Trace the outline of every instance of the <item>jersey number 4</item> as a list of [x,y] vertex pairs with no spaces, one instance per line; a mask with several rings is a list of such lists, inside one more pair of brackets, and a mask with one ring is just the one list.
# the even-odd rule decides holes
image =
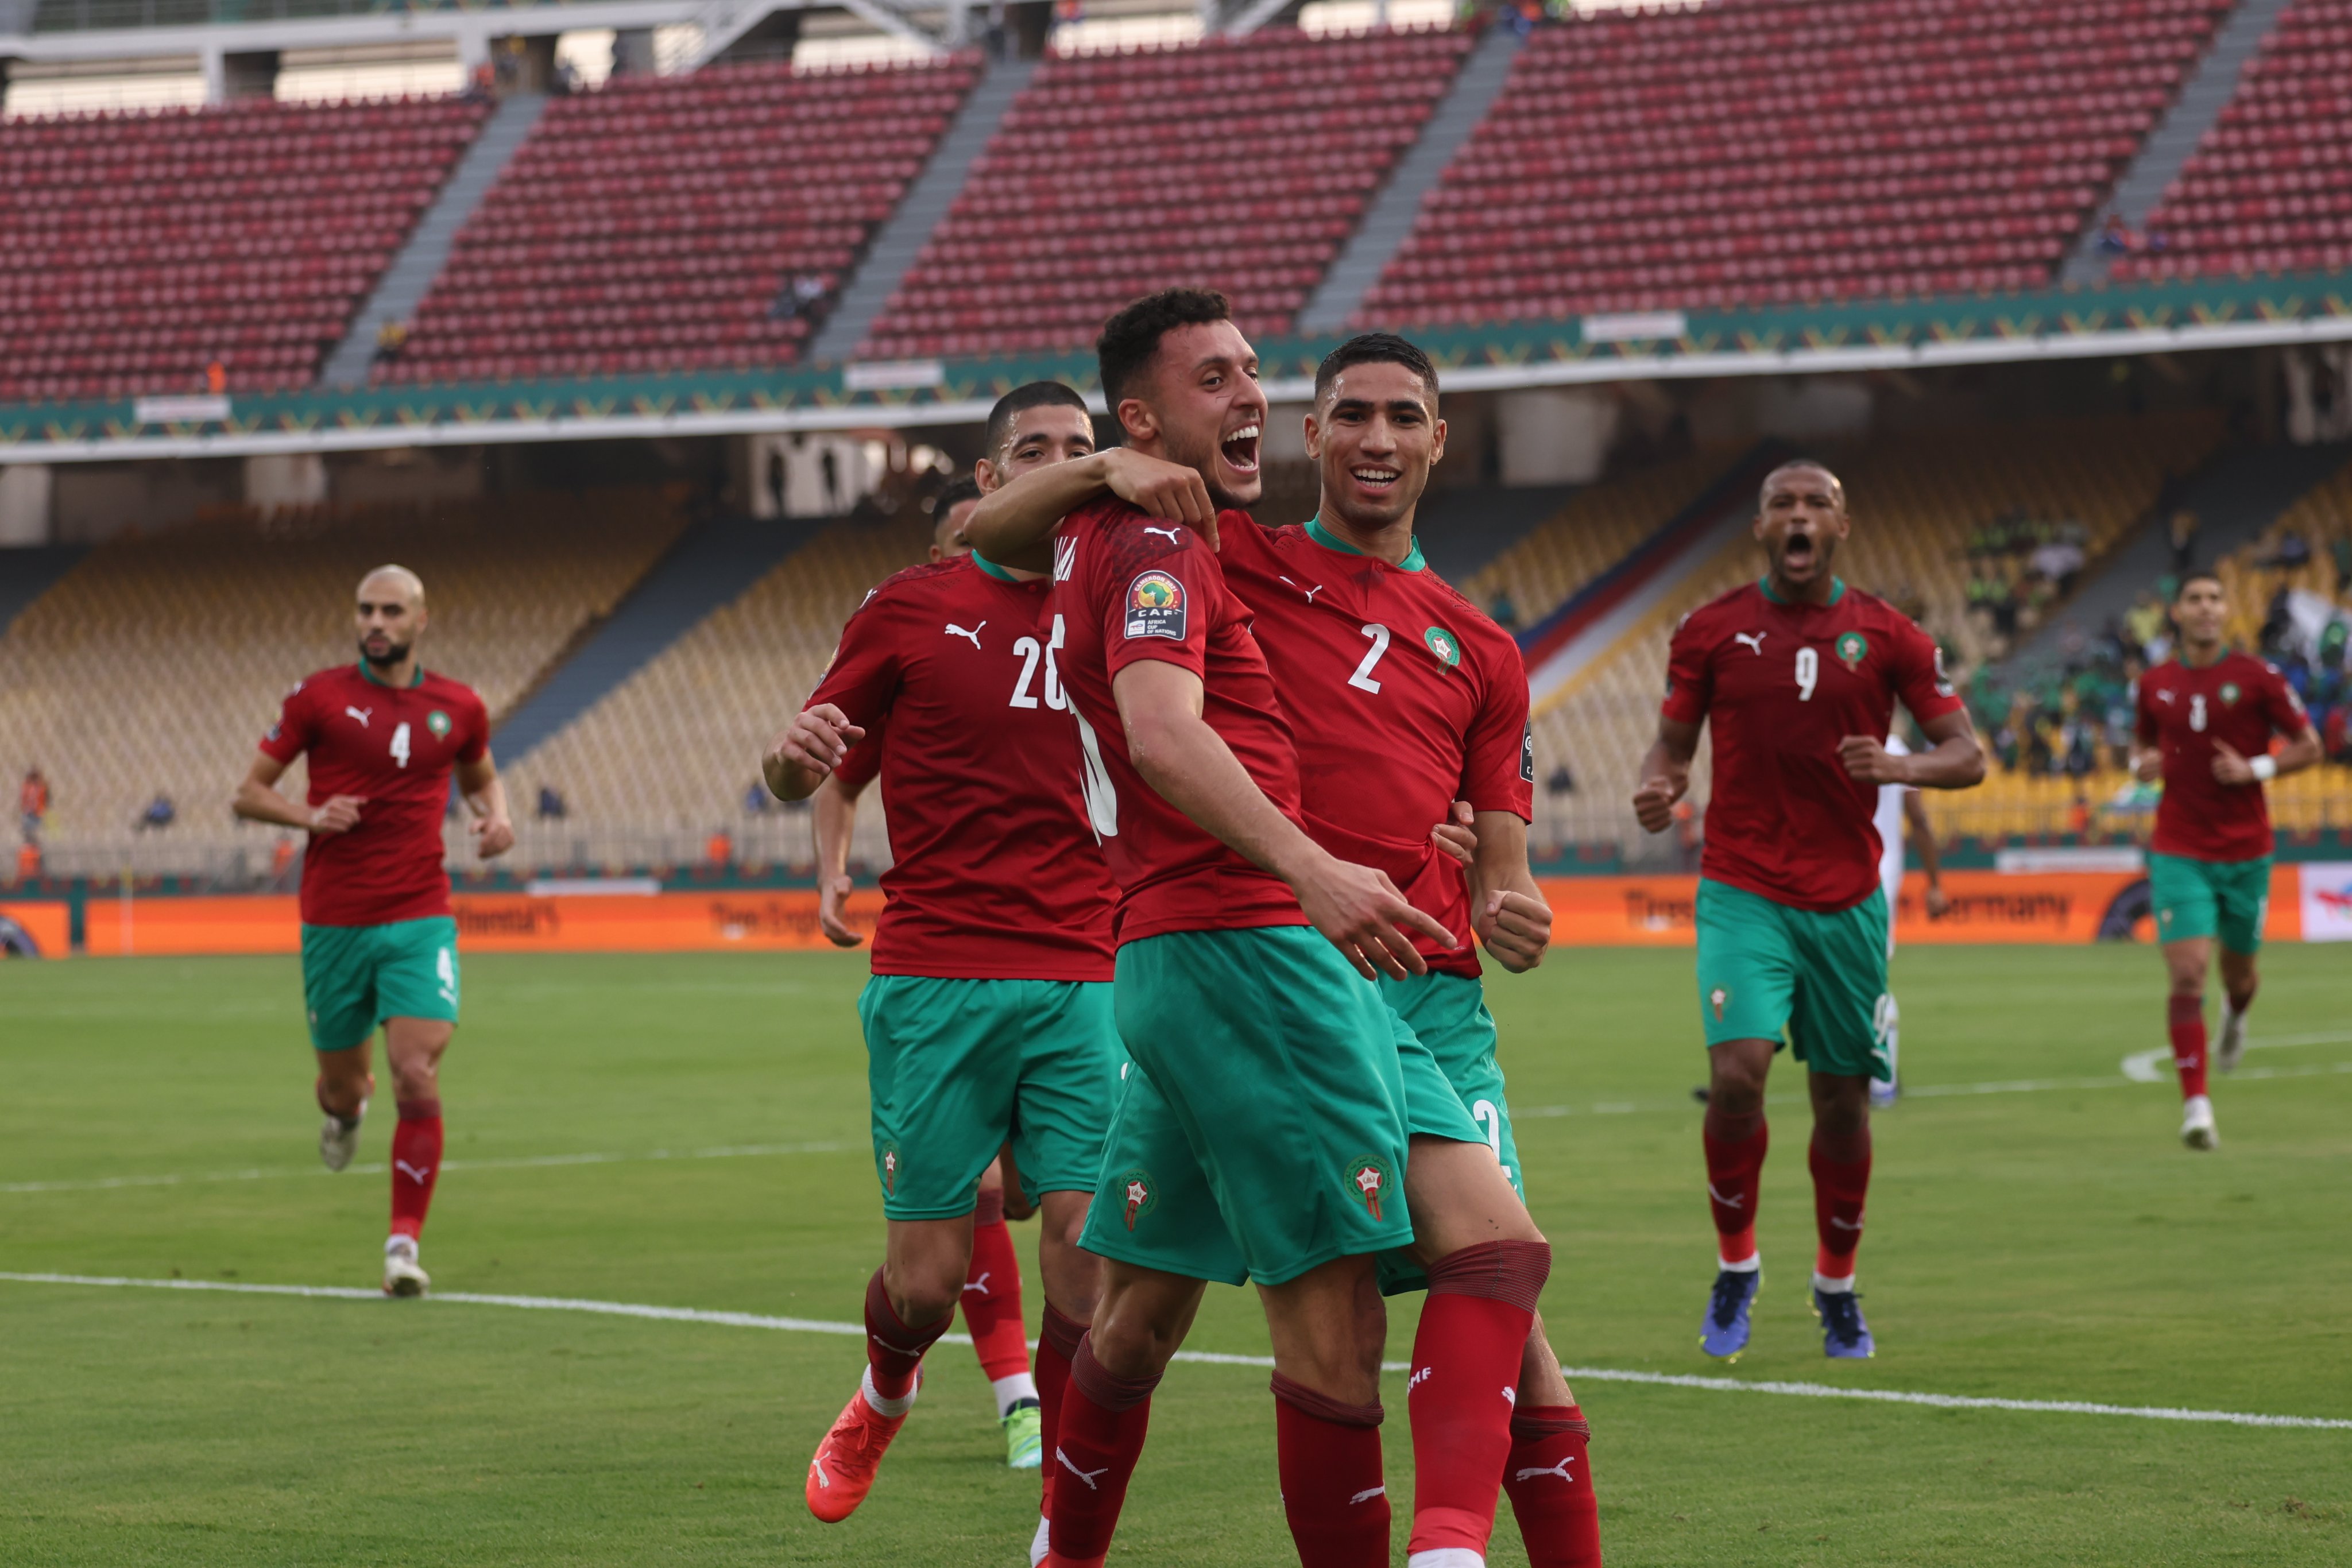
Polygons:
[[404,770],[408,766],[411,757],[411,725],[404,721],[398,724],[391,735],[389,746],[390,755]]

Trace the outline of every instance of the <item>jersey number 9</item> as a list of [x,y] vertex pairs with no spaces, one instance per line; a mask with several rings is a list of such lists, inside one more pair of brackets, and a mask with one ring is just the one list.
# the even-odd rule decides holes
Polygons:
[[1800,689],[1800,701],[1809,701],[1815,690],[1818,682],[1819,664],[1818,651],[1811,646],[1798,648],[1795,656],[1795,678]]

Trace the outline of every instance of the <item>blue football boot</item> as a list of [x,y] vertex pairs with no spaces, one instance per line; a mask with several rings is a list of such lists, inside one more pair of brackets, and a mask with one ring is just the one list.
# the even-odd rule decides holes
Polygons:
[[1702,1327],[1702,1349],[1708,1355],[1727,1363],[1735,1362],[1749,1343],[1751,1325],[1751,1306],[1760,1289],[1760,1270],[1739,1270],[1725,1269],[1718,1271]]
[[1831,1359],[1869,1359],[1874,1355],[1874,1343],[1859,1306],[1859,1294],[1853,1291],[1826,1292],[1815,1288],[1811,1293],[1814,1311],[1824,1330],[1824,1354]]

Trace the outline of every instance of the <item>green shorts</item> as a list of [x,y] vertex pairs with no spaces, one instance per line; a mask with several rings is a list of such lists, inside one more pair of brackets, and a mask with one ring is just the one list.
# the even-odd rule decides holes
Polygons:
[[[1425,1113],[1410,1051],[1405,1058],[1410,1132],[1484,1143],[1494,1151],[1512,1186],[1524,1197],[1524,1188],[1502,1072],[1496,1059],[1497,1028],[1484,1000],[1482,982],[1473,977],[1433,972],[1400,981],[1384,976],[1376,982],[1381,994],[1453,1092],[1454,1106],[1439,1114]],[[1469,1117],[1468,1137],[1461,1128],[1460,1116]]]
[[363,1044],[384,1019],[396,1017],[456,1021],[459,1015],[460,979],[455,918],[436,916],[375,925],[301,927],[301,956],[307,1015],[312,1043],[320,1051],[345,1050]]
[[1009,1138],[1029,1200],[1047,1191],[1092,1191],[1117,1086],[1119,1058],[1108,984],[1047,980],[952,978],[875,975],[860,993],[858,1008],[868,1051],[873,1145],[886,1217],[904,1220],[951,1218],[973,1212],[979,1178]]
[[1405,1092],[1393,1015],[1328,941],[1304,925],[1171,933],[1129,942],[1119,949],[1114,990],[1120,1034],[1131,1059],[1104,1153],[1101,1177],[1081,1244],[1097,1255],[1187,1277],[1230,1283],[1281,1284],[1336,1258],[1407,1246],[1412,1231],[1402,1192],[1407,1146]]
[[1697,992],[1707,1046],[1745,1039],[1784,1040],[1813,1072],[1887,1079],[1893,1071],[1884,1042],[1887,1018],[1887,906],[1883,888],[1849,910],[1827,913],[1798,909],[1704,877],[1696,898]]
[[2240,862],[2213,862],[2151,852],[2147,860],[2159,943],[2219,936],[2225,949],[2248,956],[2259,952],[2266,919],[2273,861],[2270,855]]

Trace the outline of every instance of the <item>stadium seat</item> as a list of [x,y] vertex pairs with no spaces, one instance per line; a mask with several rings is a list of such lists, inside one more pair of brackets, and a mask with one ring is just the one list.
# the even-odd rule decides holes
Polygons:
[[791,364],[873,235],[921,169],[979,74],[978,57],[960,56],[937,63],[806,72],[776,63],[710,67],[686,77],[619,77],[593,92],[553,101],[458,236],[447,264],[421,304],[401,357],[375,371],[379,380],[425,382]]
[[2174,95],[2228,5],[2222,0],[2011,0],[1922,8],[1905,0],[1728,0],[1703,7],[1599,12],[1538,33],[1519,55],[1503,93],[1426,199],[1412,233],[1359,310],[1359,324],[1461,325],[1649,308],[1725,308],[1854,298],[1987,292],[2048,285],[2091,211]]
[[206,391],[208,367],[219,363],[231,393],[306,387],[488,112],[488,104],[455,98],[287,105],[265,100],[215,108],[2,119],[0,125],[0,401],[49,401]]

